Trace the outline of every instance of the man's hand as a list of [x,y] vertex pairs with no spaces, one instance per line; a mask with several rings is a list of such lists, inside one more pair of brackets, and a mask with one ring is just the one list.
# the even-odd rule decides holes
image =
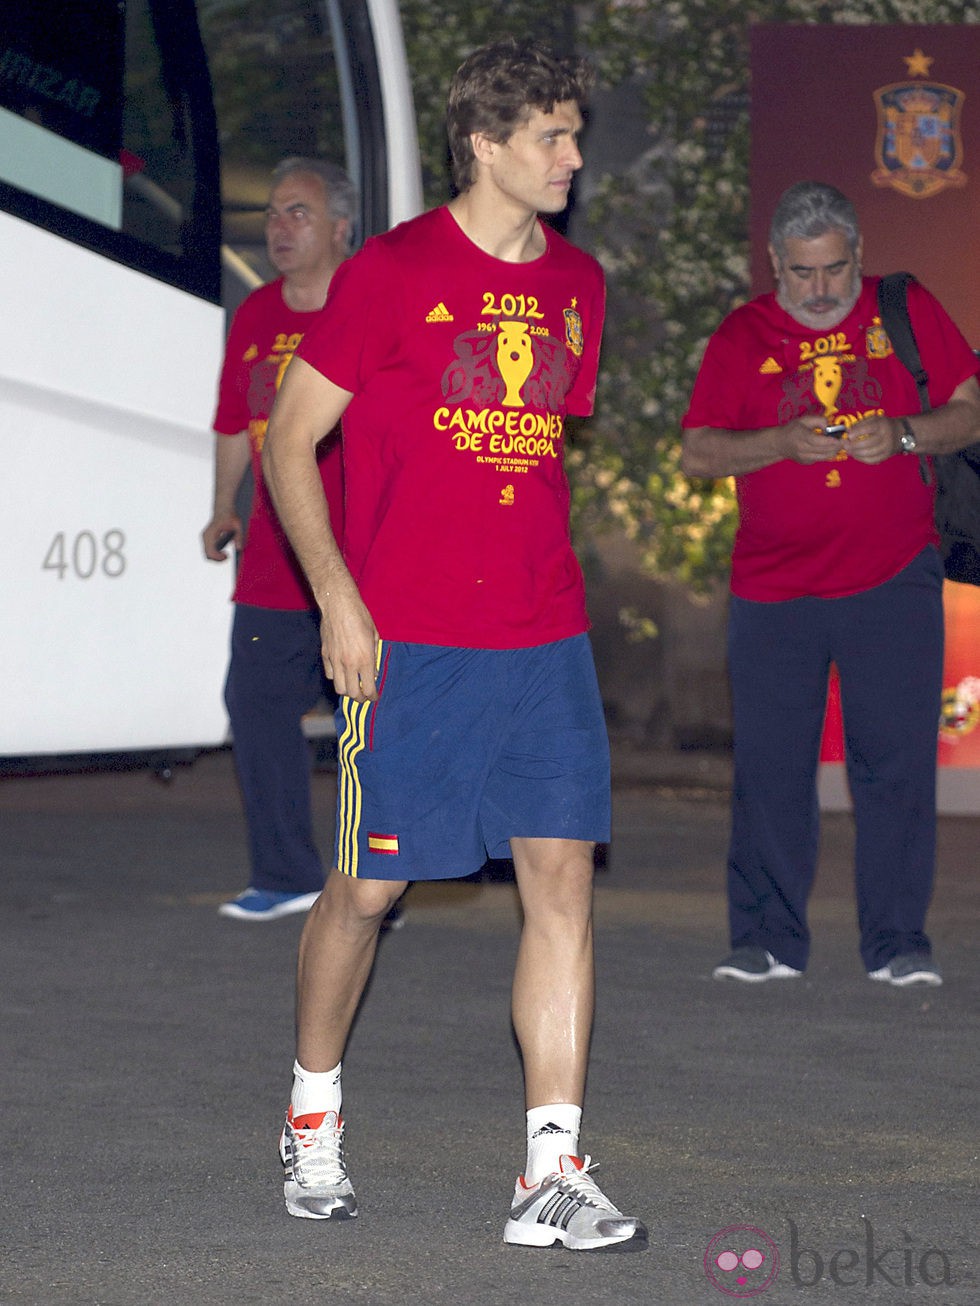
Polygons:
[[376,679],[379,635],[371,617],[352,582],[322,599],[321,642],[324,667],[338,694],[346,696],[357,702],[376,701],[378,697]]
[[849,456],[862,463],[873,465],[883,462],[901,450],[900,441],[902,426],[899,420],[880,415],[873,415],[860,420],[849,429],[846,449]]
[[833,461],[840,453],[843,444],[838,437],[826,435],[823,428],[825,424],[822,420],[812,415],[796,419],[783,426],[780,430],[780,437],[784,450],[784,457],[804,465],[810,465],[820,462]]
[[205,555],[210,561],[227,561],[226,547],[233,542],[236,550],[242,547],[242,522],[236,514],[225,514],[213,517],[203,530],[201,536]]

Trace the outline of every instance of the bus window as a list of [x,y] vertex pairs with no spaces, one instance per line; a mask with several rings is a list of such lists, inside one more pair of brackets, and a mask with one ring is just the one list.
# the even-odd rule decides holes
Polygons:
[[[418,149],[397,4],[392,0],[280,0],[273,22],[268,9],[255,7],[254,0],[224,0],[223,4],[201,6],[201,29],[209,60],[220,137],[224,243],[259,281],[274,275],[265,257],[264,218],[270,172],[287,155],[322,157],[345,168],[361,196],[358,241],[420,211],[422,203]],[[224,302],[231,309],[250,287],[225,275]]]
[[[208,56],[217,115],[221,155],[223,242],[263,281],[276,274],[265,259],[264,222],[271,169],[287,155],[321,157],[347,168],[337,69],[326,5],[315,0],[292,0],[280,5],[272,22],[268,10],[246,0],[227,0],[225,4],[203,7],[200,25]],[[249,285],[237,290],[225,277],[225,306],[232,307]]]
[[9,6],[2,26],[4,41],[0,59],[0,178],[35,196],[117,229],[121,229],[122,173],[119,158],[122,141],[122,101],[119,91],[123,76],[124,44],[124,12],[111,0],[101,0],[101,19],[91,25],[82,4],[66,5],[57,23],[51,24],[43,6]]
[[220,201],[217,140],[207,67],[192,0],[32,0],[32,4],[5,6],[0,23],[0,208],[132,267],[216,302],[219,296]]

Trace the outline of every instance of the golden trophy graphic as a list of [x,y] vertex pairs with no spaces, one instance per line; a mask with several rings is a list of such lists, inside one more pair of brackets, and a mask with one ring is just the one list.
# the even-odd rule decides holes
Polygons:
[[528,334],[528,326],[524,321],[500,321],[497,342],[497,361],[499,372],[506,386],[503,407],[523,407],[524,403],[520,396],[520,390],[530,374],[534,363],[531,339]]
[[836,401],[842,386],[842,370],[837,357],[820,357],[815,361],[814,368],[813,390],[818,401],[823,405],[825,416],[829,418],[837,413]]

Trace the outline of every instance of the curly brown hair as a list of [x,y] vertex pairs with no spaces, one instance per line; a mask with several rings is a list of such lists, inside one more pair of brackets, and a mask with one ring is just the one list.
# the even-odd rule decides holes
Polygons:
[[505,143],[516,130],[528,121],[534,109],[549,114],[559,102],[575,101],[583,110],[596,77],[587,60],[574,56],[558,56],[538,42],[507,37],[474,51],[457,70],[450,87],[447,110],[447,129],[455,182],[460,193],[468,189],[475,181],[474,156],[470,135],[479,131],[498,143]]

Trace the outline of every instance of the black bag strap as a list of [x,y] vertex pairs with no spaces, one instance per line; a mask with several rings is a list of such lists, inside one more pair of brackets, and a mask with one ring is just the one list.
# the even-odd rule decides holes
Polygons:
[[882,323],[898,358],[911,373],[915,382],[919,397],[921,410],[926,413],[931,407],[928,391],[928,374],[924,369],[908,313],[907,294],[908,285],[917,279],[909,272],[900,272],[881,277],[878,287],[878,307]]
[[[899,272],[880,277],[877,294],[879,315],[897,357],[912,375],[916,386],[922,412],[928,412],[932,407],[928,391],[928,374],[924,368],[908,312],[907,291],[909,283],[916,281],[912,273]],[[932,471],[926,458],[920,454],[919,459],[920,474],[924,483],[928,485],[932,480]]]

